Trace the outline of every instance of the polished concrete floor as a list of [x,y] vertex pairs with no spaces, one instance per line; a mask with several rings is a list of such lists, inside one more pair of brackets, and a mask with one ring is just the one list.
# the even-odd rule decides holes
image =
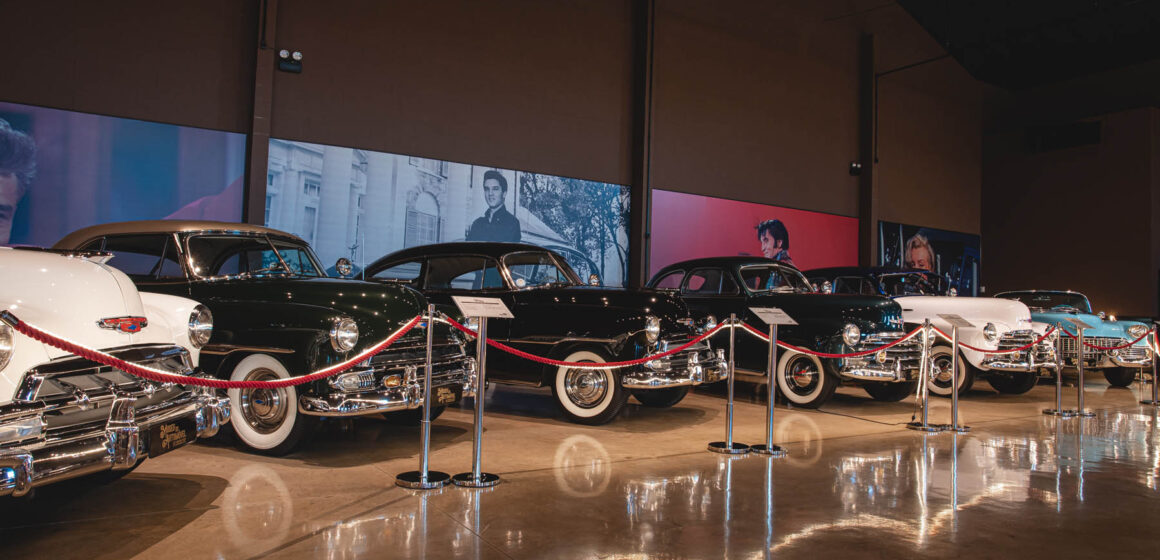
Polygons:
[[[614,423],[597,428],[563,422],[546,392],[493,387],[486,400],[485,469],[503,475],[503,484],[488,490],[409,491],[393,486],[395,474],[417,467],[418,428],[374,419],[331,423],[300,451],[283,459],[248,455],[222,443],[198,444],[150,461],[120,481],[99,485],[84,480],[42,489],[34,499],[0,503],[0,558],[554,558],[977,557],[1066,558],[1087,557],[1155,557],[1160,547],[1160,418],[1152,407],[1139,405],[1142,389],[1110,389],[1101,379],[1088,382],[1086,398],[1095,418],[1059,420],[1039,412],[1053,401],[1053,385],[1041,385],[1023,397],[1000,396],[982,382],[961,403],[961,418],[974,429],[969,433],[926,435],[903,428],[913,413],[912,403],[877,403],[857,389],[842,389],[823,412],[778,407],[775,438],[789,450],[788,458],[726,457],[705,452],[706,443],[724,437],[724,400],[718,391],[694,393],[673,409],[657,410],[631,404]],[[469,469],[472,444],[471,411],[451,408],[433,424],[431,467],[454,473]],[[764,439],[765,402],[750,386],[739,385],[735,439],[756,444]],[[934,400],[932,419],[945,423],[949,402]],[[1074,388],[1067,388],[1067,404],[1074,408]]]

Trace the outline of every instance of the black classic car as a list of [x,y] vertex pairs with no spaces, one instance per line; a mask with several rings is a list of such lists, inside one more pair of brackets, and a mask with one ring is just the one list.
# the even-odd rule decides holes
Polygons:
[[[235,223],[167,220],[114,223],[77,230],[59,241],[55,248],[97,250],[114,254],[109,264],[125,272],[142,291],[178,295],[197,300],[209,308],[216,322],[211,340],[201,351],[200,368],[211,375],[231,380],[269,380],[300,375],[343,361],[387,338],[390,334],[426,310],[426,298],[408,287],[326,277],[309,245],[291,234],[258,226]],[[319,417],[348,416],[395,412],[414,413],[423,403],[422,380],[426,358],[425,322],[376,356],[335,377],[292,388],[230,390],[234,432],[241,447],[271,456],[289,453],[310,432]],[[433,398],[441,407],[474,390],[474,361],[465,354],[464,338],[439,324],[434,334]],[[433,415],[443,410],[432,406]]]
[[[767,327],[750,311],[750,307],[777,307],[788,313],[799,325],[779,327],[779,340],[814,351],[834,354],[868,350],[898,340],[905,335],[900,306],[886,297],[860,295],[835,296],[816,293],[799,270],[792,266],[762,257],[739,256],[696,259],[672,264],[659,270],[647,285],[653,288],[677,291],[695,316],[712,316],[724,322],[732,312],[741,320],[764,332]],[[922,345],[917,337],[872,355],[846,359],[822,359],[802,352],[780,351],[776,372],[778,387],[792,404],[805,407],[819,407],[827,401],[840,383],[858,382],[874,399],[890,401],[900,400],[915,390]],[[739,378],[763,379],[767,376],[768,344],[741,332],[736,335],[736,368]],[[718,347],[727,344],[728,332],[715,335],[713,342]]]
[[[567,362],[606,362],[640,358],[690,341],[698,332],[684,305],[676,297],[651,290],[628,290],[584,285],[560,255],[535,245],[516,243],[457,242],[409,248],[383,257],[366,267],[367,280],[404,283],[417,289],[451,315],[459,315],[452,303],[453,295],[472,295],[502,298],[516,319],[489,319],[488,336],[527,352]],[[674,405],[685,396],[690,386],[716,381],[724,377],[723,356],[701,343],[683,352],[637,366],[611,370],[579,369],[545,366],[497,351],[488,353],[488,380],[504,383],[550,386],[560,408],[571,421],[598,425],[612,420],[621,410],[631,392],[643,405],[663,407]]]

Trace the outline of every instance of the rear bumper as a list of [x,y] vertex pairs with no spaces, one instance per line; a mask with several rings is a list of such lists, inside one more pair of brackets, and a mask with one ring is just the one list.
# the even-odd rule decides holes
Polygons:
[[[149,454],[155,455],[192,443],[193,439],[166,440],[164,449],[150,449],[149,430],[164,423],[192,422],[196,429],[196,437],[211,437],[230,419],[229,399],[200,392],[187,392],[184,396],[147,411],[135,411],[132,397],[118,398],[111,403],[109,420],[103,428],[54,439],[43,437],[0,448],[0,496],[23,496],[34,488],[101,471],[130,469]],[[0,426],[34,422],[40,411],[27,415],[6,415]]]

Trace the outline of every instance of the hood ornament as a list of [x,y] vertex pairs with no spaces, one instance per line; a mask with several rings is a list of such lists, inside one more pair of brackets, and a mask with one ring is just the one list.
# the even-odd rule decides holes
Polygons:
[[148,322],[146,317],[139,317],[127,316],[125,317],[116,317],[100,319],[97,324],[100,328],[114,330],[124,333],[131,334],[139,332],[147,326]]

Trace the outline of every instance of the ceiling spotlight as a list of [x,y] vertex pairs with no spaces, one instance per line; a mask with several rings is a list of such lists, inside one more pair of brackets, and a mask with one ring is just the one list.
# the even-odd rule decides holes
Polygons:
[[303,55],[301,51],[292,51],[288,49],[280,49],[278,52],[278,69],[285,72],[302,73],[302,64],[301,62]]

